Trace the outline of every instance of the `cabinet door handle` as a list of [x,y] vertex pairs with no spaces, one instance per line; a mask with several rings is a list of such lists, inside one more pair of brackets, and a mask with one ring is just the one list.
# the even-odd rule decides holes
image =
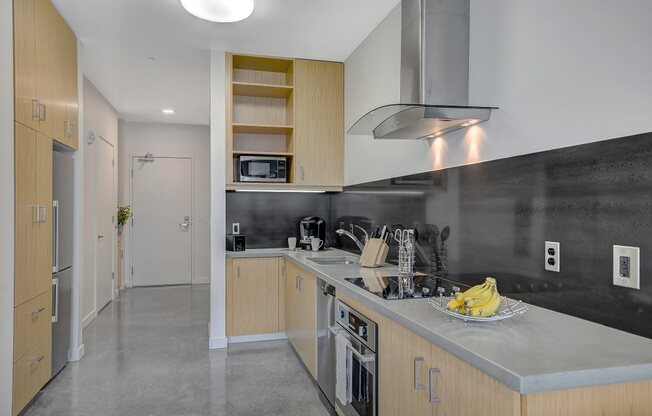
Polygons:
[[38,120],[41,118],[40,113],[41,106],[40,101],[39,99],[33,99],[32,102],[32,118]]
[[295,289],[298,290],[299,290],[299,280],[300,276],[298,275],[296,276],[295,277]]
[[299,278],[299,292],[302,292],[302,284],[303,278],[301,275]]
[[424,361],[424,357],[417,357],[415,358],[414,359],[414,389],[419,390],[425,389],[424,385],[420,383],[420,369],[421,365]]
[[304,181],[305,177],[305,171],[303,166],[301,166],[300,169],[300,177],[301,181]]
[[236,271],[236,278],[240,278],[240,266],[237,266]]
[[36,308],[32,310],[32,315],[36,315],[41,313],[42,312],[47,308],[43,307],[39,307],[41,308]]
[[42,110],[43,111],[39,110],[39,121],[47,121],[47,107],[45,104],[41,104],[40,107]]
[[41,355],[43,356],[40,356],[31,361],[31,365],[33,366],[37,366],[44,360],[45,356]]
[[40,219],[40,206],[38,205],[33,205],[31,206],[32,210],[32,223],[37,224],[41,222]]
[[[39,223],[47,223],[47,206],[43,206],[39,205],[38,207],[39,211]],[[41,218],[40,212],[41,208],[43,211],[43,215]]]
[[436,377],[440,372],[440,368],[431,368],[429,371],[429,397],[430,403],[435,404],[441,403],[441,399],[436,396]]

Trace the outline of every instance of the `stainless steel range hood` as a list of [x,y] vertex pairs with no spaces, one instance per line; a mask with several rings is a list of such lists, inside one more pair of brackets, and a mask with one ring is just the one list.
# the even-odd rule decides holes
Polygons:
[[372,135],[377,139],[415,139],[435,137],[488,120],[494,107],[468,106],[469,54],[469,26],[470,0],[402,0],[401,75],[401,103],[384,105],[369,112],[354,124],[348,132],[354,135]]

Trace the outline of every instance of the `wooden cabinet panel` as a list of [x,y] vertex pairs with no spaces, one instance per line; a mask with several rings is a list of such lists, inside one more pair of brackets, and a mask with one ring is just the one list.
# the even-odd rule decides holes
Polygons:
[[43,386],[47,383],[51,376],[51,341],[49,339],[40,343],[26,354],[18,361],[13,365],[13,414],[17,415]]
[[298,312],[300,306],[298,303],[299,299],[298,284],[298,278],[300,277],[301,271],[293,261],[286,261],[285,295],[285,323],[287,338],[298,353],[301,348],[299,329]]
[[36,48],[35,9],[35,0],[14,0],[13,6],[14,20],[14,81],[15,103],[15,120],[27,126],[36,128],[35,110],[36,90],[36,57],[35,52]]
[[285,319],[285,308],[286,303],[285,299],[286,287],[286,262],[284,258],[278,258],[279,280],[279,309],[278,313],[279,319],[279,332],[286,332]]
[[52,187],[53,152],[52,140],[41,134],[37,134],[36,173],[36,202],[41,211],[40,218],[40,222],[37,228],[37,240],[36,244],[37,248],[36,267],[36,294],[40,294],[51,288],[52,282]]
[[431,343],[388,319],[384,318],[378,324],[379,348],[379,379],[378,383],[379,397],[379,414],[390,415],[399,415],[430,416],[435,410],[435,405],[429,402],[429,370],[432,366],[431,351]]
[[36,170],[37,156],[37,139],[36,132],[19,123],[15,123],[15,296],[14,301],[16,306],[20,305],[37,295],[37,283],[36,279],[37,267],[37,233],[38,229],[37,218],[36,186],[37,178]]
[[35,347],[40,342],[46,342],[50,339],[52,303],[52,292],[48,291],[16,308],[14,314],[14,362],[21,358],[24,354]]
[[312,186],[343,186],[344,135],[343,110],[343,64],[330,62],[295,60],[295,183],[299,185]]
[[40,117],[36,124],[36,130],[41,133],[52,138],[53,130],[53,121],[54,89],[53,87],[55,74],[52,68],[52,63],[57,59],[56,52],[56,25],[58,13],[50,1],[51,0],[36,0],[35,15],[35,52],[36,56],[35,60],[36,64],[35,80],[36,96],[40,102],[41,106]]
[[298,311],[299,325],[298,323],[301,349],[300,354],[306,366],[314,378],[317,379],[317,333],[316,310],[316,293],[317,287],[316,278],[312,275],[303,271],[299,280],[299,304]]
[[78,80],[77,40],[74,33],[68,27],[65,33],[65,39],[64,46],[66,61],[66,71],[65,82],[67,87],[66,92],[66,109],[67,135],[67,145],[73,149],[78,149]]
[[231,322],[231,336],[262,334],[278,332],[278,294],[279,290],[278,283],[278,258],[249,258],[245,259],[233,259],[232,274],[230,278],[230,309],[229,318]]
[[641,381],[629,383],[605,385],[530,394],[522,396],[522,416],[583,416],[608,415],[648,416],[652,408],[652,381]]
[[52,120],[52,139],[67,145],[66,115],[67,109],[67,87],[66,78],[67,67],[65,45],[65,31],[68,30],[66,23],[56,12],[52,17],[52,33],[53,37],[50,41],[50,59],[48,64],[52,81],[52,104],[49,112]]
[[436,393],[442,402],[436,405],[436,416],[473,416],[481,414],[488,416],[519,416],[521,412],[521,395],[504,384],[435,345],[432,345],[433,351],[432,362],[440,371],[436,378]]

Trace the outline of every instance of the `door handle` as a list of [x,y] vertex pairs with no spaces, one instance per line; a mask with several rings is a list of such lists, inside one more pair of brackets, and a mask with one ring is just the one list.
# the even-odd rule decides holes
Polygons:
[[302,283],[303,277],[301,276],[299,276],[298,288],[299,292],[302,292]]
[[421,365],[424,361],[424,357],[417,357],[415,358],[414,359],[414,389],[418,390],[422,390],[426,387],[424,385],[420,383],[420,367]]
[[[38,215],[38,222],[41,223],[47,223],[47,206],[43,205],[44,206],[38,205],[39,214]],[[41,208],[43,211],[43,215],[41,218]]]
[[[47,107],[45,104],[41,104],[40,106],[39,113],[39,121],[47,121]],[[41,110],[42,108],[42,112]]]
[[41,118],[40,113],[41,106],[40,101],[39,99],[33,99],[32,102],[32,118],[38,120]]
[[98,240],[100,240],[104,238],[104,235],[99,235],[97,236]]
[[52,264],[53,268],[53,272],[58,272],[59,266],[59,259],[60,255],[59,242],[59,201],[55,200],[52,205],[53,213],[53,245],[52,250],[53,260]]
[[240,278],[240,266],[237,266],[236,271],[236,278]]
[[435,404],[441,403],[441,399],[436,396],[436,377],[440,372],[440,368],[431,368],[429,371],[429,397],[430,403]]
[[59,292],[59,278],[54,278],[53,281],[53,296],[54,300],[53,305],[52,323],[54,323],[58,322]]
[[40,219],[40,206],[38,205],[33,205],[31,206],[32,210],[32,223],[37,224],[41,222]]
[[184,222],[179,224],[179,227],[181,231],[189,231],[191,223],[191,219],[190,216],[185,216],[184,218]]

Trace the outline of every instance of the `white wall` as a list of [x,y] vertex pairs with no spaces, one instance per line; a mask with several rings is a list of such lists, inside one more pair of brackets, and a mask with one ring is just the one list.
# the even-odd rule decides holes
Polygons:
[[211,51],[211,106],[210,129],[211,165],[211,218],[210,222],[211,254],[210,311],[209,334],[209,349],[226,348],[227,344],[226,331],[226,310],[225,259],[226,251],[225,246],[226,196],[225,189],[226,179],[224,162],[226,156],[225,152],[226,114],[226,96],[225,51]]
[[0,415],[10,415],[12,410],[12,386],[14,287],[14,236],[13,221],[6,221],[14,218],[14,139],[13,120],[14,116],[13,105],[13,43],[12,0],[0,0],[0,56],[4,57],[0,61],[0,189],[3,195],[0,199],[0,218],[6,219],[5,226],[0,234]]
[[[131,205],[131,178],[130,171],[133,156],[144,155],[149,152],[158,157],[187,157],[192,159],[193,170],[192,233],[192,283],[210,283],[210,229],[209,225],[210,213],[210,130],[208,126],[196,125],[128,122],[121,120],[119,130],[120,146],[119,204]],[[123,229],[123,244],[125,256],[125,270],[130,270],[131,259],[130,252],[130,222]],[[125,281],[131,285],[131,274],[125,274]]]
[[[114,172],[114,200],[117,208],[118,159],[118,114],[111,105],[88,79],[84,77],[83,90],[83,134],[80,134],[80,141],[85,140],[91,131],[95,132],[96,139],[94,144],[85,143],[83,150],[83,208],[82,212],[83,230],[83,257],[82,292],[82,305],[81,312],[84,326],[88,325],[97,315],[96,300],[96,260],[97,256],[96,205],[97,194],[96,171],[96,145],[102,138],[113,146],[116,165]],[[112,238],[113,243],[116,237],[114,232]]]
[[[607,0],[548,0],[471,0],[470,104],[498,106],[490,121],[465,131],[455,132],[435,141],[377,141],[365,136],[346,136],[345,182],[350,184],[507,157],[652,131],[652,27],[648,24],[652,13],[652,3],[647,0],[629,0],[622,2]],[[398,79],[400,24],[400,10],[395,10],[346,61],[345,119],[347,128],[367,111],[379,104],[388,104],[398,99]]]

